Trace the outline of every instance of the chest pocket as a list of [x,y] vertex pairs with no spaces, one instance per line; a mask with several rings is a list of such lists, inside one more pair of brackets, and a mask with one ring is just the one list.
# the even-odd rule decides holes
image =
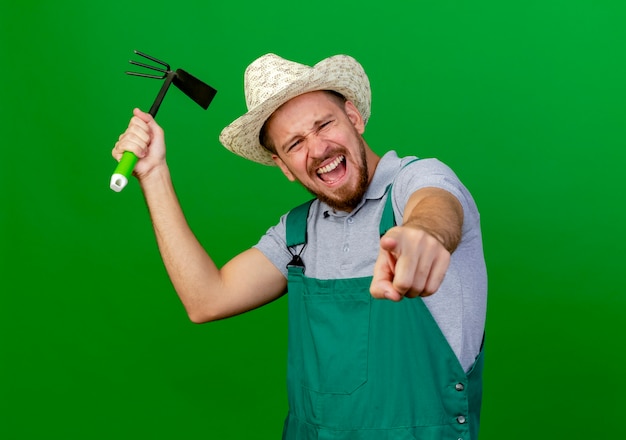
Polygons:
[[290,302],[293,296],[298,296],[294,304],[301,311],[294,318],[298,320],[294,343],[300,347],[295,348],[299,361],[295,365],[301,385],[313,391],[331,394],[350,394],[367,381],[368,369],[369,329],[371,298],[368,290],[372,278],[336,280],[320,280],[304,278],[301,292],[289,292]]

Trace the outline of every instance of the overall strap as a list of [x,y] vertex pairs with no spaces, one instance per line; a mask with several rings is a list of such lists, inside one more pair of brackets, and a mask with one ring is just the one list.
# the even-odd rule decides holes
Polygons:
[[[385,191],[387,198],[385,202],[385,206],[382,215],[379,228],[381,238],[386,232],[397,224],[396,221],[393,208],[392,193],[392,189],[393,183],[388,185]],[[403,165],[402,169],[410,164],[419,160],[421,160],[418,157]]]
[[307,220],[309,209],[312,203],[316,199],[312,199],[294,208],[287,214],[286,223],[286,243],[287,247],[291,247],[302,244],[306,244]]
[[303,272],[305,266],[300,256],[305,247],[302,247],[299,253],[295,253],[294,247],[300,245],[306,245],[307,237],[307,223],[308,213],[311,205],[315,198],[294,208],[287,214],[286,223],[286,243],[288,250],[292,256],[292,260],[288,263],[287,268],[291,271],[290,266],[297,267]]
[[380,236],[382,237],[387,231],[396,225],[395,217],[393,209],[392,199],[391,194],[392,184],[389,184],[384,192],[387,196],[379,227]]

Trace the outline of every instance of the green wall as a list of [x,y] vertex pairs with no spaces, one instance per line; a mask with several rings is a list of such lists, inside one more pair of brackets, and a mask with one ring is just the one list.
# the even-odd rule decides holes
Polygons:
[[369,73],[373,90],[373,114],[365,135],[379,154],[392,147],[402,154],[436,156],[454,168],[473,193],[481,210],[490,283],[482,439],[599,439],[620,437],[625,412],[624,345],[626,300],[621,290],[625,258],[624,153],[626,106],[626,6],[619,0],[466,1],[462,0],[304,3],[281,0],[272,2],[114,1],[100,2],[32,1],[0,5],[0,58],[4,75],[0,89],[1,156],[0,161],[0,438],[118,439],[167,439],[200,437],[214,439],[279,439],[285,410],[285,300],[236,318],[200,326],[189,323],[160,262],[143,198],[134,179],[119,195],[107,187],[115,164],[109,153],[136,105],[147,110],[160,87],[159,82],[123,75],[136,48],[181,67],[220,90],[207,112],[173,88],[156,117],[166,130],[171,170],[189,221],[202,242],[220,265],[250,245],[284,212],[308,196],[274,169],[250,163],[224,150],[217,140],[220,129],[244,111],[242,76],[246,64],[267,51],[311,64],[339,52],[356,57]]

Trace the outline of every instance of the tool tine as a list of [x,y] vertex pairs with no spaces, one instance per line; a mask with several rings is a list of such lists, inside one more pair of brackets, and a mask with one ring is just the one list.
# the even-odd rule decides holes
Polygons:
[[125,73],[132,76],[136,76],[154,79],[163,79],[167,76],[165,74],[161,75],[157,75],[147,74],[129,71],[126,71]]
[[134,53],[138,55],[148,59],[152,61],[165,67],[167,72],[170,70],[170,65],[158,59],[146,54],[136,50],[134,50]]
[[164,73],[167,73],[168,70],[160,68],[160,67],[150,65],[143,63],[130,60],[129,59],[129,63],[134,65],[152,70]]
[[170,71],[170,66],[166,63],[153,57],[143,53],[135,50],[134,52],[139,55],[165,67],[166,68],[160,68],[162,67],[147,64],[140,62],[129,60],[129,63],[137,66],[162,73],[162,75],[158,75],[128,71],[124,72],[129,75],[138,76],[147,78],[158,79],[164,79]]

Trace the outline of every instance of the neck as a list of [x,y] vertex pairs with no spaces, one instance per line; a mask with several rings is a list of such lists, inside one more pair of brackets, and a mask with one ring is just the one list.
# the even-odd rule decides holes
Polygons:
[[381,159],[363,140],[365,148],[365,156],[368,169],[368,185],[372,181],[376,168]]

